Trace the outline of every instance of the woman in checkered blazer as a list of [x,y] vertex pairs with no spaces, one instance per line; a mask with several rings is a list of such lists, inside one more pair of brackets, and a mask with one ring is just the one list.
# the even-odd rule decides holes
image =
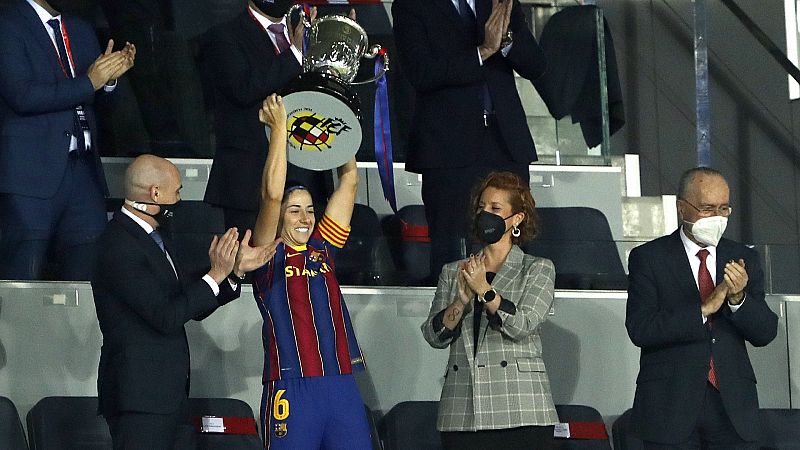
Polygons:
[[450,354],[439,407],[437,427],[442,433],[442,442],[445,449],[546,449],[553,445],[553,425],[558,421],[551,395],[549,382],[542,356],[541,326],[553,301],[555,270],[550,260],[525,254],[517,244],[535,236],[537,232],[535,207],[529,188],[516,174],[508,172],[492,172],[474,188],[470,205],[474,214],[474,234],[484,245],[481,251],[463,260],[444,265],[428,318],[421,327],[425,338],[433,348],[450,348]]

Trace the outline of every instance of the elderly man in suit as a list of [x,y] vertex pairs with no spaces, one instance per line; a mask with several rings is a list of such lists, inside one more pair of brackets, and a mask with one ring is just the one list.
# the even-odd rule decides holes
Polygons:
[[93,108],[95,91],[112,91],[117,79],[133,66],[136,48],[129,44],[121,51],[112,52],[113,40],[102,54],[92,28],[78,17],[58,12],[44,0],[13,0],[0,17],[0,163],[0,223],[3,229],[0,244],[0,279],[40,279],[48,253],[54,250],[62,267],[60,278],[72,280],[88,280],[95,253],[95,241],[107,224],[104,195],[107,190],[98,151],[95,116]]
[[681,224],[677,231],[636,248],[630,253],[626,326],[632,342],[641,349],[640,366],[633,408],[633,423],[648,449],[758,449],[759,426],[756,381],[745,343],[760,347],[769,344],[777,334],[777,316],[766,304],[764,294],[764,277],[757,252],[743,245],[721,237],[731,211],[728,183],[718,171],[702,167],[689,170],[681,177],[677,203]]
[[238,230],[231,228],[221,237],[214,237],[209,248],[210,269],[202,278],[192,279],[182,269],[180,258],[161,237],[159,230],[167,227],[170,218],[179,211],[181,180],[177,168],[167,160],[151,155],[143,155],[133,161],[126,173],[126,200],[121,210],[117,212],[99,241],[102,249],[92,277],[92,285],[97,314],[103,338],[98,377],[99,412],[105,416],[110,428],[115,449],[157,449],[192,448],[193,428],[189,422],[187,400],[189,389],[189,348],[183,324],[193,319],[202,320],[217,308],[239,297],[243,272],[260,267],[273,256],[276,243],[254,248],[249,246],[250,229],[246,231],[242,244],[237,241]]
[[516,85],[514,72],[529,80],[538,78],[545,70],[544,55],[526,23],[519,0],[394,0],[392,7],[395,39],[401,68],[416,92],[416,104],[410,132],[406,169],[422,174],[422,193],[431,240],[431,272],[435,281],[443,264],[464,257],[468,222],[465,215],[469,194],[463,187],[472,185],[491,170],[506,170],[516,173],[527,183],[529,179],[529,163],[538,159]]

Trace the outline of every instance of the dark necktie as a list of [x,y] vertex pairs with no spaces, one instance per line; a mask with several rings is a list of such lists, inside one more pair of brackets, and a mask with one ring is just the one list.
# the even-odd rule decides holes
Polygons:
[[291,45],[286,38],[284,32],[285,26],[281,23],[276,23],[268,26],[268,29],[274,34],[275,38],[276,45],[278,49],[278,53],[280,54],[289,49]]
[[[710,252],[706,249],[701,249],[697,254],[697,256],[701,261],[698,272],[698,283],[701,300],[704,300],[709,297],[715,288],[713,280],[707,267],[706,260]],[[710,361],[708,376],[707,377],[709,382],[717,389],[719,389],[716,373],[714,359],[712,354]],[[709,316],[707,319],[707,323],[710,329],[713,327],[713,317]]]
[[[468,39],[472,41],[476,46],[480,45],[479,39],[478,26],[476,16],[472,9],[469,5],[466,0],[459,0],[458,4],[459,14],[463,25],[468,35]],[[494,111],[491,96],[489,91],[488,84],[484,82],[482,88],[481,94],[482,98],[483,112],[486,113],[493,113]]]
[[459,0],[459,14],[461,18],[463,24],[467,30],[471,33],[475,33],[475,38],[477,41],[477,22],[476,17],[473,11],[470,7],[466,0]]
[[155,241],[162,251],[166,253],[166,251],[163,239],[158,230],[154,230],[148,235]]
[[[58,19],[53,18],[47,21],[48,25],[53,29],[56,44],[62,69],[66,77],[73,78],[71,66],[62,34],[60,23]],[[73,112],[73,134],[77,140],[77,150],[80,151],[86,150],[86,146],[85,137],[80,122],[78,108],[77,106]]]

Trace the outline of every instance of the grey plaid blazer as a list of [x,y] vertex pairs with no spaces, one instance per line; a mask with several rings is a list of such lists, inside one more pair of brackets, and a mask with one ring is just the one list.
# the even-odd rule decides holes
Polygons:
[[437,428],[441,431],[468,431],[509,428],[536,425],[543,426],[557,423],[558,419],[551,396],[550,386],[542,356],[540,328],[553,301],[555,270],[550,260],[525,254],[519,247],[514,246],[491,284],[502,298],[512,303],[516,310],[513,315],[505,311],[508,307],[501,306],[497,313],[501,319],[499,324],[490,325],[484,313],[481,323],[477,355],[473,357],[473,312],[471,306],[464,316],[455,336],[447,337],[446,329],[435,330],[433,324],[435,316],[456,300],[458,261],[444,265],[428,317],[421,327],[425,339],[434,348],[451,348],[438,413]]

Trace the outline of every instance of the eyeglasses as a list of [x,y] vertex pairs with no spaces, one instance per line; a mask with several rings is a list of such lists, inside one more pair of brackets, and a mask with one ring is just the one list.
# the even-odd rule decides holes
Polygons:
[[717,207],[713,206],[706,206],[699,208],[688,201],[684,199],[679,199],[682,201],[691,206],[701,215],[707,217],[715,215],[726,217],[730,216],[732,212],[732,207],[728,205],[722,205]]

